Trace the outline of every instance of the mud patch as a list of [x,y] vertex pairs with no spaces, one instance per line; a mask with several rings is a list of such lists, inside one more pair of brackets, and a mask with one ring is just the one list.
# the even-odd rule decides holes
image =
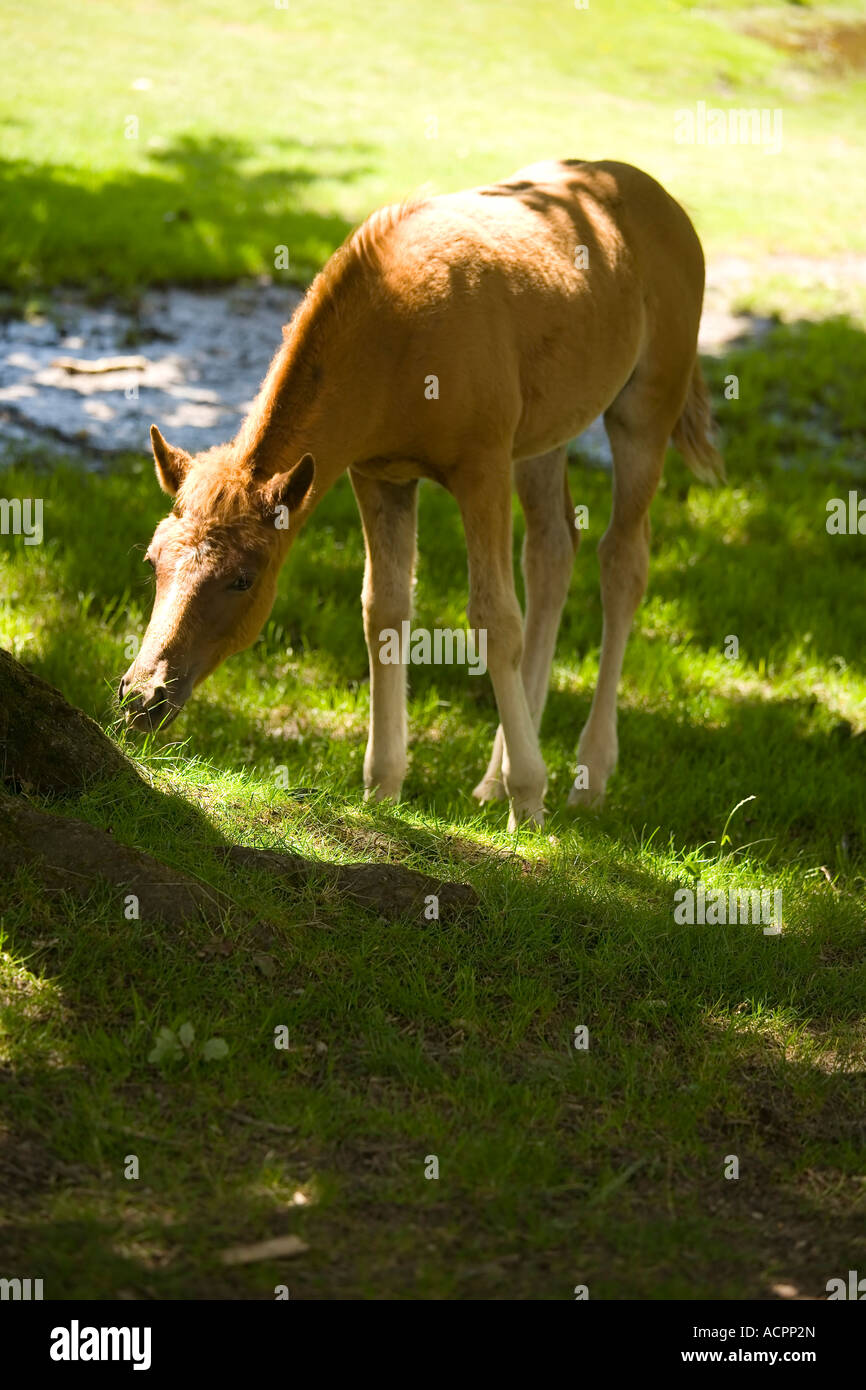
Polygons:
[[739,26],[742,31],[802,61],[816,62],[826,73],[839,75],[866,70],[866,21],[827,21],[813,15],[781,15],[774,13],[772,17],[756,17]]

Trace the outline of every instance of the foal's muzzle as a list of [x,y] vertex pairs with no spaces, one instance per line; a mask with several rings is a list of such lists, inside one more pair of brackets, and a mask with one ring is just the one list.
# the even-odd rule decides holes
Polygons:
[[176,692],[170,697],[166,687],[160,684],[144,687],[136,687],[126,674],[121,680],[118,689],[118,700],[122,707],[128,728],[144,732],[155,732],[168,726],[181,711],[184,701],[177,699]]

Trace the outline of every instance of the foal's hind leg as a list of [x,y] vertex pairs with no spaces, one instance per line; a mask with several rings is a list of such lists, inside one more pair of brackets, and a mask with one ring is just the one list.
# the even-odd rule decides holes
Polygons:
[[681,408],[686,384],[681,391],[637,374],[605,413],[604,419],[613,454],[613,505],[610,523],[598,545],[603,606],[603,637],[598,681],[587,722],[580,737],[578,752],[578,774],[567,801],[573,806],[601,805],[608,779],[617,762],[617,691],[626,645],[635,612],[644,593],[648,579],[650,526],[649,508],[661,475],[668,440]]
[[[566,450],[563,446],[544,455],[518,462],[515,466],[515,482],[526,523],[522,560],[526,594],[523,655],[521,665],[522,677],[535,730],[539,729],[546,697],[559,624],[568,589],[579,533],[575,530],[567,476]],[[481,802],[504,798],[505,790],[502,778],[502,762],[505,743],[501,724],[496,734],[492,755],[485,775],[472,794]]]

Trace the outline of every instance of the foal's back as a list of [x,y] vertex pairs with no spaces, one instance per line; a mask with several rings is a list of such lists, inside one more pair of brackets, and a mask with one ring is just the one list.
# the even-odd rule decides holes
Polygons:
[[684,211],[653,178],[631,166],[614,162],[549,161],[524,168],[503,182],[430,199],[396,221],[382,241],[380,267],[386,295],[408,338],[403,353],[438,373],[440,396],[450,407],[438,415],[441,429],[464,429],[467,420],[489,423],[490,434],[511,435],[516,459],[542,453],[578,433],[614,400],[649,347],[689,361],[694,357],[703,287],[703,259],[699,241]]

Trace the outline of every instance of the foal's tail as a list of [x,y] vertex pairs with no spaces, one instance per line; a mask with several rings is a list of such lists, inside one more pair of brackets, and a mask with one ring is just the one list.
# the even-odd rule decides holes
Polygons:
[[712,442],[715,431],[709,393],[699,362],[696,356],[686,400],[682,414],[672,433],[673,441],[682,454],[688,466],[698,479],[708,484],[725,480],[725,467],[723,458]]

